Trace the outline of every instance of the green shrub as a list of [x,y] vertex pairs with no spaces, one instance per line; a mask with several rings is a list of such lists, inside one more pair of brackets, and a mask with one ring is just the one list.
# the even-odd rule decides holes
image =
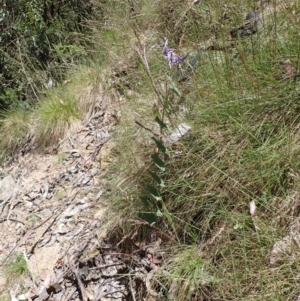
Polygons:
[[[92,18],[93,12],[92,3],[80,0],[47,1],[35,0],[37,1],[14,0],[4,1],[0,10],[0,22],[1,26],[0,41],[0,49],[1,53],[0,64],[2,85],[0,88],[0,109],[10,107],[21,101],[25,100],[30,104],[37,98],[40,91],[49,80],[50,78],[56,82],[64,78],[64,72],[73,64],[75,59],[82,58],[85,53],[82,46],[87,44],[81,37],[81,33],[87,32],[88,27],[84,26],[86,20]],[[15,94],[14,101],[9,96]]]

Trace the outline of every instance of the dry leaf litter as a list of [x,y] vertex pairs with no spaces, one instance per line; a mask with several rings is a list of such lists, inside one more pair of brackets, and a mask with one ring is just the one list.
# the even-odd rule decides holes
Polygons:
[[[105,199],[106,184],[103,179],[110,160],[110,151],[113,146],[111,137],[116,121],[116,110],[108,110],[97,105],[77,132],[59,143],[58,148],[51,153],[43,156],[27,151],[17,156],[9,166],[1,169],[0,194],[0,292],[8,292],[13,300],[33,300],[38,301],[57,300],[141,300],[142,296],[149,295],[148,300],[152,300],[152,295],[156,294],[151,287],[150,281],[153,273],[162,262],[154,255],[161,243],[157,243],[152,252],[146,252],[144,248],[139,252],[123,254],[106,241],[106,231],[103,221],[108,209]],[[31,274],[19,283],[8,283],[3,270],[14,254],[24,253]],[[30,149],[30,144],[22,149]]]

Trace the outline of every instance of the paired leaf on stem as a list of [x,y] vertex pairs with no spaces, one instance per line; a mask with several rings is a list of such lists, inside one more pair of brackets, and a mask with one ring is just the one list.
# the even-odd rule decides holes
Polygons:
[[163,171],[165,171],[166,167],[165,169],[165,165],[164,161],[162,161],[157,153],[153,154],[152,153],[151,157],[156,166]]

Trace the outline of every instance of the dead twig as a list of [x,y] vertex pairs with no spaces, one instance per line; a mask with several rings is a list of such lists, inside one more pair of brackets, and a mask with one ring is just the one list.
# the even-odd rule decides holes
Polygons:
[[[3,261],[0,266],[1,267],[3,266],[5,262],[6,262],[13,252],[14,250],[23,245],[24,245],[29,238],[34,232],[34,231],[43,225],[55,215],[53,214],[52,214],[41,223],[38,226],[34,227],[26,232],[26,233],[19,241],[15,246],[9,253],[5,259]],[[56,215],[57,217],[60,213]]]
[[[93,270],[102,269],[114,266],[125,265],[122,263],[115,263],[111,264],[108,264],[95,267],[89,268],[89,270]],[[121,252],[120,254],[122,254]]]
[[78,285],[81,292],[82,300],[84,301],[88,301],[89,299],[88,295],[83,284],[81,279],[78,273],[78,268],[75,267],[74,263],[69,260],[69,258],[68,257],[69,265],[70,269],[71,269],[75,276],[77,280]]
[[94,161],[97,156],[99,153],[102,147],[108,142],[110,138],[106,138],[98,144],[93,152],[89,157],[87,160],[88,161]]
[[137,301],[136,300],[133,288],[132,284],[132,280],[130,276],[129,278],[129,285],[133,300],[133,301]]
[[211,244],[214,243],[214,242],[222,233],[225,229],[225,225],[222,225],[215,235],[210,239],[207,241],[207,244]]
[[33,254],[36,247],[40,241],[41,239],[52,225],[56,222],[57,219],[60,214],[61,213],[57,214],[50,224],[51,225],[48,225],[46,229],[43,232],[39,238],[39,240],[38,238],[35,244],[33,244],[33,245],[28,253],[31,254]]
[[145,278],[145,283],[147,290],[147,291],[151,296],[156,297],[158,296],[158,293],[154,290],[152,289],[150,281],[154,275],[154,274],[156,270],[153,270],[147,274]]
[[7,216],[8,217],[5,217],[1,219],[0,218],[0,223],[8,221],[11,221],[23,224],[24,226],[25,224],[25,223],[19,220],[11,218]]
[[140,123],[141,122],[135,121],[135,123],[144,129],[148,131],[157,137],[160,137],[160,135],[156,133],[149,128]]
[[76,287],[70,287],[70,288],[66,290],[66,291],[62,297],[62,299],[60,300],[64,301],[68,301],[72,296],[75,292],[76,291]]
[[199,2],[199,0],[193,0],[189,5],[188,7],[183,13],[174,26],[174,28],[177,28],[179,24],[183,19],[188,12],[193,6],[195,4]]

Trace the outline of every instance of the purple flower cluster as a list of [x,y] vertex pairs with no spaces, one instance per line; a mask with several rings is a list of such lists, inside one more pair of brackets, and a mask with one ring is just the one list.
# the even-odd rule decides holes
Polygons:
[[170,66],[175,66],[182,62],[186,59],[187,55],[183,56],[180,56],[177,54],[175,49],[165,48],[163,50],[164,57],[165,56],[168,61]]
[[176,49],[170,48],[167,47],[168,41],[168,39],[166,38],[164,38],[165,43],[163,47],[163,54],[168,61],[170,66],[176,66],[181,62],[182,62],[186,59],[188,55],[183,56],[179,56],[176,52]]

